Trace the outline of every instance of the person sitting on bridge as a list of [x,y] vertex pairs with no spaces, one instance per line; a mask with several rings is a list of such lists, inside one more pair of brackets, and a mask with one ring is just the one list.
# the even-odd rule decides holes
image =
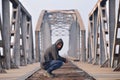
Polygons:
[[47,48],[43,56],[44,61],[43,59],[41,62],[41,68],[45,70],[44,76],[51,77],[56,77],[54,76],[56,75],[51,72],[59,68],[64,64],[62,63],[66,63],[69,61],[67,59],[62,57],[59,55],[59,51],[62,49],[63,45],[63,40],[62,39],[58,39],[55,43],[55,44],[52,45],[48,48]]

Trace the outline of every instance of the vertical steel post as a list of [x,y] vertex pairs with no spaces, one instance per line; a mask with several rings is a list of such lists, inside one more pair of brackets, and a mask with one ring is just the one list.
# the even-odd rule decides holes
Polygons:
[[14,46],[14,54],[15,60],[14,58],[16,67],[19,67],[20,65],[20,5],[17,6],[18,11],[16,17],[16,21],[15,25],[16,31],[15,36],[15,40],[14,43],[15,41]]
[[109,42],[110,46],[109,51],[110,49],[109,53],[110,51],[110,64],[112,61],[112,54],[113,42],[114,36],[115,22],[115,1],[117,0],[109,0]]
[[6,66],[7,69],[10,69],[10,13],[9,0],[2,0],[2,9],[3,23],[3,38],[4,44],[3,48],[4,46],[4,51],[3,51],[5,56]]
[[46,16],[44,19],[45,19],[43,25],[44,30],[43,28],[43,33],[44,37],[43,35],[44,38],[43,43],[44,43],[43,47],[44,51],[52,44],[50,36],[51,36],[50,33],[50,27],[47,21],[47,17],[47,13],[45,16]]
[[81,30],[81,52],[82,56],[81,54],[82,60],[84,63],[86,60],[86,46],[85,42],[86,44],[86,39],[85,30]]
[[39,41],[39,31],[35,31],[35,40],[36,48],[35,46],[36,52],[36,62],[40,61],[39,56],[40,58],[40,48],[39,44],[40,46]]
[[77,30],[76,21],[74,20],[71,26],[70,31],[70,42],[69,55],[70,56],[74,58],[78,58],[78,55],[76,55],[77,53]]
[[22,43],[23,47],[22,47],[24,58],[24,63],[22,64],[27,65],[27,61],[26,52],[26,24],[27,20],[26,22],[26,17],[25,13],[22,13],[22,24],[21,28],[22,34]]

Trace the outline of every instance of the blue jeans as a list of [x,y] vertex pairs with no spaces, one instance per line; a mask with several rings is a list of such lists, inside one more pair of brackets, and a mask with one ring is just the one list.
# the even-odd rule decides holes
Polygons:
[[57,69],[61,67],[63,65],[63,61],[59,60],[53,60],[49,62],[45,68],[45,69],[48,73],[52,73],[52,71]]

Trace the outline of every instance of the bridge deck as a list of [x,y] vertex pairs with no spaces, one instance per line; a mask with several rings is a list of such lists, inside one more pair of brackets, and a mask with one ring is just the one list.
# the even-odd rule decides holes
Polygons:
[[25,80],[96,80],[84,71],[83,70],[78,68],[78,67],[74,65],[70,62],[68,62],[68,63],[63,65],[61,68],[54,71],[52,72],[56,75],[55,76],[54,78],[50,78],[45,76],[43,76],[44,71],[42,70],[40,70],[38,71],[27,79]]
[[[86,72],[91,75],[90,76],[93,76],[96,80],[120,80],[120,72],[113,72],[113,69],[112,68],[100,68],[100,66],[97,65],[88,64],[88,63],[82,63],[82,62],[71,62],[76,65],[75,65]],[[30,75],[32,75],[34,72],[38,71],[40,69],[40,66],[39,63],[35,63],[31,65],[30,63],[29,65],[26,66],[20,67],[20,69],[10,69],[10,70],[7,70],[7,73],[6,74],[0,74],[0,80],[24,80],[29,77]],[[72,72],[72,74],[69,75],[69,76],[76,75],[76,76],[78,78],[78,77],[80,78],[78,74],[76,75],[76,73],[80,72],[79,73],[83,71],[78,70],[78,68],[76,68],[76,69],[74,68],[74,66],[70,66],[68,67],[68,64],[64,65],[63,68],[62,68],[56,71],[55,73],[60,74],[62,70],[64,71],[64,74],[67,74],[67,73]],[[65,75],[61,75],[61,76],[65,76]],[[73,69],[75,69],[74,71]],[[40,73],[42,73],[42,71]],[[76,73],[75,72],[76,71]],[[74,77],[75,78],[75,76]],[[75,73],[75,74],[74,74]],[[72,78],[72,77],[71,77]],[[77,80],[77,79],[76,80]],[[81,79],[82,80],[82,79]]]
[[113,68],[100,68],[100,66],[99,65],[95,65],[81,62],[73,62],[73,64],[74,64],[85,71],[90,75],[92,76],[97,80],[120,80],[120,71],[116,72],[113,71]]
[[13,69],[7,70],[6,69],[7,73],[0,74],[0,80],[24,80],[35,72],[40,69],[40,64],[38,63],[35,63],[31,64],[26,65],[28,66],[23,66],[18,69]]

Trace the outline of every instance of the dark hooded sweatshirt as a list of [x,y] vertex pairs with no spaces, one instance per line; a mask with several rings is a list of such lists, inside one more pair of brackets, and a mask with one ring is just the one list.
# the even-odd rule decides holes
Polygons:
[[[42,59],[44,59],[41,63],[41,67],[43,68],[48,65],[50,61],[55,60],[60,60],[64,62],[66,61],[66,59],[60,56],[58,51],[62,49],[61,48],[63,47],[63,40],[62,39],[58,39],[55,43],[56,44],[54,44],[48,48],[46,50],[43,57],[45,57]],[[57,47],[58,42],[59,43],[62,43],[62,46],[59,50]]]

